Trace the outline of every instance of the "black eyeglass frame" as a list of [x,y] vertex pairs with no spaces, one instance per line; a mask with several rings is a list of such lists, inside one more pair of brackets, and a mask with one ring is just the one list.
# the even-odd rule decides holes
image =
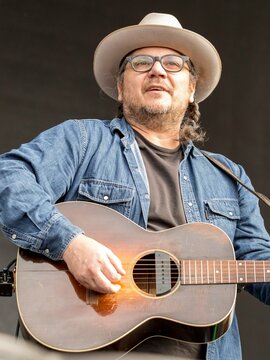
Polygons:
[[[186,63],[188,64],[189,70],[189,72],[192,68],[191,62],[189,57],[188,56],[179,54],[180,55],[174,54],[167,54],[160,57],[161,56],[154,56],[147,54],[137,54],[135,55],[126,57],[120,66],[120,71],[121,73],[124,69],[127,63],[130,63],[133,70],[137,72],[150,72],[153,67],[156,61],[159,61],[163,69],[168,72],[176,73],[181,71]],[[163,66],[162,59],[168,56],[172,56],[177,57],[182,59],[183,61],[182,67],[178,70],[171,70],[167,69]],[[142,56],[146,56],[152,58],[153,62],[148,70],[144,70],[140,71],[140,70],[134,68],[134,66],[132,62],[133,59],[137,57],[141,57]]]

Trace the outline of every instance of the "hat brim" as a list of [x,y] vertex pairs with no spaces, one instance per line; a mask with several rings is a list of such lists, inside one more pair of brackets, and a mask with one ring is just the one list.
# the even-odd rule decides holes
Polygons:
[[207,98],[218,84],[221,74],[221,61],[217,51],[213,45],[206,39],[200,35],[189,30],[185,29],[162,25],[152,25],[136,25],[122,28],[111,33],[102,40],[97,47],[94,56],[93,69],[96,80],[101,89],[111,98],[117,99],[117,77],[120,61],[130,52],[137,49],[147,47],[163,47],[170,48],[189,56],[198,74],[198,79],[196,87],[196,101],[200,102]]

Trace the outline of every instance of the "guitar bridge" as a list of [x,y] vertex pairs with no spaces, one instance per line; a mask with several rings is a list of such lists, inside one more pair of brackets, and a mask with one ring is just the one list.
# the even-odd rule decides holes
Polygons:
[[96,292],[92,290],[88,289],[86,289],[86,304],[89,305],[93,306],[98,305],[98,300],[99,294]]

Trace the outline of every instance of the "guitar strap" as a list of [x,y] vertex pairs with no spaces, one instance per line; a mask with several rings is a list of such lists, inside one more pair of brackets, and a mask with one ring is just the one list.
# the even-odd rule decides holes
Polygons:
[[227,167],[219,161],[211,156],[206,152],[202,150],[200,150],[205,157],[212,163],[223,170],[226,173],[239,183],[249,191],[256,196],[261,200],[267,205],[270,207],[270,199],[266,196],[263,194],[256,191],[244,184],[242,180],[237,176]]

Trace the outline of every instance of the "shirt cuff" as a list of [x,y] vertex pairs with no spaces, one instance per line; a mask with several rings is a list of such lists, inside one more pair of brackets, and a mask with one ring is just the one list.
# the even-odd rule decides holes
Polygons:
[[53,260],[62,260],[64,251],[71,241],[77,236],[83,232],[83,230],[73,224],[66,218],[58,213],[53,215],[53,216],[43,229],[39,232],[34,234],[27,234],[17,230],[3,226],[2,230],[6,235],[10,241],[19,247],[44,255],[49,258]]

